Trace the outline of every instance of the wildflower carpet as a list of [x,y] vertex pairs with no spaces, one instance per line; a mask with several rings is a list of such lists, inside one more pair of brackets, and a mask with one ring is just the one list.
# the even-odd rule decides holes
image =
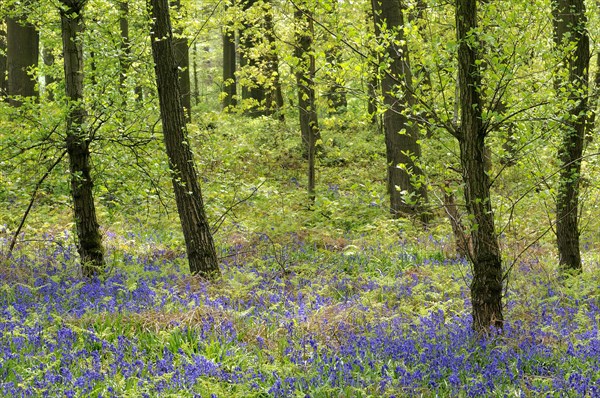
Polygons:
[[402,242],[386,247],[357,243],[344,250],[320,247],[292,238],[275,253],[257,249],[249,255],[240,247],[232,246],[222,250],[222,279],[210,283],[187,276],[183,256],[148,237],[143,250],[118,249],[125,238],[113,237],[108,275],[102,280],[86,281],[76,276],[75,247],[68,244],[25,245],[2,265],[3,280],[0,297],[0,396],[133,397],[429,397],[600,396],[600,360],[598,279],[592,275],[562,285],[552,279],[541,264],[532,259],[520,262],[506,291],[506,324],[504,333],[477,340],[470,330],[469,268],[465,261],[444,259],[440,251],[420,252]]

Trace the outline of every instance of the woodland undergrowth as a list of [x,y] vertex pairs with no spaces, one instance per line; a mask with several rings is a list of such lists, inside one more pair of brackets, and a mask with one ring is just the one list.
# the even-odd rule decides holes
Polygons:
[[[507,226],[501,236],[507,271],[504,331],[482,338],[472,335],[469,288],[471,273],[468,261],[455,256],[451,230],[433,193],[434,220],[427,230],[409,220],[391,220],[386,211],[383,138],[360,123],[331,118],[319,160],[317,200],[310,207],[306,199],[304,165],[295,131],[269,119],[248,120],[240,127],[235,118],[208,116],[206,122],[190,128],[221,263],[222,276],[212,283],[188,275],[184,249],[161,161],[146,173],[155,181],[126,181],[107,167],[97,186],[107,262],[106,275],[92,281],[81,279],[68,207],[60,208],[64,188],[46,189],[39,198],[13,252],[0,263],[0,396],[205,397],[273,397],[600,396],[600,298],[597,249],[591,242],[584,247],[585,273],[559,281],[550,237],[536,238],[543,228],[544,213],[526,216],[517,209],[509,217],[499,205],[498,224]],[[17,192],[1,192],[2,200],[10,211],[0,232],[0,251],[5,254],[26,198]],[[498,186],[515,178],[507,171]],[[522,206],[529,206],[535,199],[526,197]]]

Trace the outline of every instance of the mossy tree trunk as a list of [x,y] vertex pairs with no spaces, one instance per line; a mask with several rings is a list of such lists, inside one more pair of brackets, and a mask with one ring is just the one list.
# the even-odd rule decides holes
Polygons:
[[177,207],[186,245],[190,272],[210,279],[220,274],[212,235],[205,212],[200,186],[198,180],[193,156],[187,135],[185,116],[180,94],[176,60],[174,54],[173,37],[170,19],[168,0],[148,0],[149,13],[153,19],[151,30],[152,51],[154,60],[164,141],[170,165],[172,181]]
[[465,200],[468,212],[473,224],[470,226],[472,245],[473,279],[471,285],[473,327],[476,332],[482,334],[488,334],[491,327],[503,328],[502,297],[502,265],[490,197],[490,179],[486,172],[485,147],[486,132],[483,126],[481,91],[482,84],[480,67],[478,63],[477,13],[476,0],[456,0],[456,21],[458,48],[458,71],[460,98],[460,126],[455,134],[459,142]]
[[222,92],[223,96],[222,102],[224,111],[229,110],[237,105],[237,97],[236,58],[235,30],[232,24],[226,24],[223,28],[222,36],[223,38],[223,68],[222,72],[223,82]]
[[295,46],[294,51],[297,62],[295,69],[298,97],[299,117],[303,149],[308,159],[308,195],[311,202],[315,200],[315,169],[316,143],[320,138],[316,104],[315,84],[314,79],[316,71],[315,60],[313,49],[313,41],[314,31],[312,17],[310,12],[302,3],[294,13],[295,23]]
[[384,124],[386,151],[388,166],[388,190],[390,197],[390,211],[394,217],[407,216],[418,216],[425,222],[429,221],[424,206],[427,201],[427,189],[423,172],[419,165],[421,154],[421,148],[419,142],[419,125],[410,116],[415,103],[408,47],[404,35],[404,17],[401,3],[397,0],[373,0],[372,4],[375,23],[379,30],[384,26],[394,39],[385,40],[386,54],[380,58],[388,64],[381,82],[385,108],[384,117]]
[[581,174],[581,164],[587,120],[588,102],[588,81],[590,54],[584,0],[552,0],[552,8],[555,46],[561,60],[562,69],[558,70],[555,80],[558,95],[562,97],[568,108],[560,115],[561,125],[561,144],[558,151],[558,157],[560,161],[559,186],[557,198],[556,225],[557,244],[559,253],[559,265],[563,271],[581,272],[582,267],[579,243],[579,186]]
[[71,181],[71,189],[78,240],[78,250],[82,266],[82,272],[85,277],[93,277],[102,273],[104,266],[104,254],[101,235],[97,219],[93,195],[93,183],[91,175],[90,156],[89,146],[92,138],[85,130],[85,110],[83,104],[83,70],[82,36],[84,31],[83,10],[86,0],[61,0],[64,7],[60,10],[61,21],[66,95],[69,102],[69,111],[67,117],[66,147],[69,158]]
[[7,50],[6,33],[6,28],[3,20],[0,20],[0,97],[5,96],[8,92],[7,69],[7,61],[6,54]]

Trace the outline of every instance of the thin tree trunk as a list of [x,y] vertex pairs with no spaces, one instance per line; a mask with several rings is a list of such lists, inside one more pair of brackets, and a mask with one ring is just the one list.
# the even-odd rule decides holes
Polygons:
[[[370,123],[373,125],[378,125],[379,121],[378,108],[378,91],[380,91],[379,79],[378,75],[377,70],[374,66],[369,66],[369,76],[367,84],[368,90],[368,97],[367,110],[369,117]],[[376,57],[374,57],[375,62],[379,63]],[[382,130],[378,127],[379,133]]]
[[[44,83],[46,94],[48,99],[52,101],[54,100],[54,91],[50,88],[56,80],[53,74],[47,70],[44,76]],[[42,52],[42,56],[43,60],[45,66],[49,69],[54,65],[55,60],[53,52],[51,48],[44,48]]]
[[[590,54],[584,0],[552,0],[552,7],[555,45],[563,60],[564,69],[558,73],[555,83],[560,96],[563,89],[566,93],[565,101],[569,104],[568,114],[561,115],[562,123],[562,141],[557,155],[561,163],[557,200],[556,225],[557,243],[559,254],[559,265],[563,271],[581,272],[582,267],[579,244],[579,229],[578,225],[579,211],[579,189],[581,166],[587,117],[588,75]],[[565,53],[565,49],[574,46],[573,52]]]
[[[372,48],[370,52],[371,56],[371,60],[369,63],[369,75],[367,83],[368,87],[368,98],[367,109],[372,125],[378,125],[380,121],[378,102],[378,92],[381,92],[380,79],[378,67],[381,61],[380,56],[376,49]],[[380,26],[375,16],[375,6],[372,2],[372,6],[368,15],[374,26],[374,34],[377,42],[380,40],[381,31]],[[378,128],[381,134],[381,124]]]
[[247,67],[251,66],[249,62],[249,54],[254,46],[254,37],[251,32],[252,22],[247,14],[256,0],[242,0],[241,3],[244,14],[242,18],[240,29],[238,30],[237,45],[237,55],[239,56],[240,78],[238,82],[240,86],[241,96],[240,104],[251,98],[250,94],[249,83],[250,79],[245,75],[247,75],[246,71]]
[[[90,67],[90,71],[89,75],[90,81],[90,87],[96,87],[98,83],[97,76],[97,72],[96,55],[95,51],[91,50],[90,49],[89,56],[85,59],[89,61]],[[92,23],[90,28],[92,37],[97,33],[92,30],[98,27],[98,20],[95,16],[91,20]],[[87,3],[88,0],[60,0],[63,1],[67,1],[73,3]]]
[[409,55],[403,32],[404,20],[402,9],[399,0],[372,0],[375,23],[381,27],[383,23],[393,34],[396,39],[386,42],[386,55],[389,62],[389,69],[383,78],[381,84],[386,108],[384,115],[384,125],[388,171],[388,189],[390,196],[390,211],[394,217],[419,215],[424,222],[428,222],[428,216],[424,209],[424,205],[427,201],[427,190],[423,172],[418,164],[421,157],[421,150],[419,142],[419,125],[410,119],[411,110],[415,103]]
[[208,278],[216,277],[220,274],[213,239],[205,212],[200,186],[198,182],[195,165],[187,134],[184,110],[181,100],[177,70],[177,64],[174,53],[173,40],[169,11],[168,0],[148,0],[149,12],[153,19],[151,30],[152,51],[155,65],[156,79],[158,90],[163,133],[166,149],[170,164],[176,203],[185,240],[190,272]]
[[[325,54],[326,62],[326,74],[325,72],[326,85],[325,96],[328,104],[327,109],[330,114],[341,114],[345,112],[347,107],[347,101],[345,83],[343,75],[342,60],[343,62],[342,49],[338,36],[330,35],[327,45]],[[335,0],[329,3],[330,8],[329,12],[335,32],[342,32],[343,30],[339,25],[338,0]]]
[[235,35],[235,31],[233,27],[229,25],[223,26],[223,96],[223,107],[226,111],[237,105],[237,84],[235,72],[236,72],[236,56]]
[[315,86],[314,79],[316,70],[315,65],[315,60],[312,47],[314,31],[312,19],[309,10],[299,8],[295,11],[294,16],[296,25],[295,30],[295,42],[294,55],[298,60],[298,64],[295,71],[298,95],[299,116],[303,146],[308,158],[308,194],[311,201],[315,200],[315,165],[316,143],[320,136],[315,99]]
[[197,62],[198,58],[197,43],[194,43],[192,50],[192,68],[194,85],[193,92],[194,102],[197,107],[200,103],[199,80]]
[[[26,17],[6,17],[7,31],[7,60],[8,80],[7,87],[9,96],[38,97],[35,78],[30,75],[30,69],[37,67],[39,55],[39,34],[36,28],[31,24],[26,21]],[[22,101],[12,98],[8,102],[14,106],[20,106]]]
[[265,5],[266,9],[264,20],[264,37],[268,46],[268,52],[266,55],[266,72],[271,85],[266,88],[266,99],[267,115],[278,114],[279,121],[284,121],[285,117],[283,110],[284,103],[281,83],[279,75],[279,58],[276,47],[275,38],[273,16],[272,5],[270,1]]
[[471,258],[472,248],[470,238],[466,232],[461,220],[462,218],[457,205],[456,205],[454,192],[451,191],[449,182],[446,182],[443,188],[444,199],[443,202],[444,209],[451,225],[455,242],[457,256],[463,258]]
[[69,112],[67,116],[67,124],[66,147],[69,158],[71,181],[71,189],[78,240],[78,249],[82,266],[82,272],[85,277],[92,277],[102,273],[104,266],[102,239],[97,219],[93,195],[93,183],[91,175],[90,158],[90,135],[84,130],[85,112],[83,105],[83,54],[81,40],[84,29],[83,16],[83,8],[86,1],[70,0],[61,0],[65,7],[60,10],[61,20],[66,95],[69,102]]
[[473,221],[471,228],[471,236],[473,248],[473,277],[471,288],[473,327],[476,332],[484,334],[489,332],[491,326],[501,328],[503,324],[502,301],[502,268],[500,252],[496,234],[490,196],[490,180],[486,172],[485,149],[485,132],[482,121],[481,80],[480,69],[478,65],[478,52],[476,44],[477,15],[476,0],[456,0],[456,18],[458,49],[458,69],[461,113],[460,128],[458,134],[465,200],[468,212]]
[[7,69],[7,59],[6,55],[7,51],[6,30],[5,21],[0,19],[0,97],[4,97],[8,92]]
[[119,80],[119,86],[122,97],[122,105],[126,107],[127,101],[127,92],[126,83],[127,77],[131,63],[131,47],[129,31],[129,24],[128,20],[129,8],[128,0],[119,1],[119,10],[120,8],[119,22],[121,42],[120,44],[121,50],[119,58],[120,69]]
[[600,105],[600,53],[596,55],[596,71],[594,75],[594,84],[591,89],[592,93],[589,98],[588,105],[590,109],[589,119],[587,120],[586,127],[586,137],[585,135],[586,142],[591,143],[595,138],[593,134],[596,124],[598,109]]
[[[126,104],[128,95],[127,94],[126,80],[129,75],[136,77],[131,68],[132,62],[132,44],[130,35],[129,22],[130,15],[129,6],[129,0],[120,0],[119,3],[120,13],[119,20],[119,24],[121,39],[121,54],[119,59],[120,65],[120,89],[123,96],[123,103]],[[133,86],[134,96],[134,100],[138,103],[143,102],[143,90],[138,77],[136,78],[134,88]]]
[[[98,84],[96,73],[97,73],[96,60],[95,62],[96,55],[94,51],[90,51],[89,53],[90,73],[89,72],[90,78],[91,86],[94,87]],[[94,21],[95,24],[98,21]]]

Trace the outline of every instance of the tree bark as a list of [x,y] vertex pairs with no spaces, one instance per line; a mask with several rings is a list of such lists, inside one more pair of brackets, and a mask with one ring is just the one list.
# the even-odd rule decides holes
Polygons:
[[444,183],[443,192],[444,197],[443,202],[444,209],[451,225],[455,242],[456,255],[461,258],[472,258],[472,248],[469,235],[467,233],[462,223],[462,218],[457,205],[456,205],[454,192],[451,189],[449,181]]
[[266,9],[264,20],[264,36],[268,46],[268,52],[266,55],[266,72],[272,85],[266,89],[266,100],[267,114],[272,115],[277,114],[280,121],[284,121],[285,117],[283,110],[284,103],[281,83],[279,75],[279,58],[276,47],[272,5],[270,1],[265,5]]
[[428,216],[424,209],[424,205],[427,201],[427,189],[424,179],[424,174],[418,163],[421,156],[421,148],[419,142],[419,126],[414,120],[410,121],[410,114],[415,102],[410,64],[409,54],[403,32],[404,20],[401,4],[398,0],[373,0],[372,5],[376,25],[385,26],[393,33],[395,40],[390,40],[385,43],[386,49],[386,57],[389,62],[388,70],[384,75],[381,82],[385,106],[384,125],[388,171],[388,189],[390,196],[390,211],[394,217],[419,215],[424,222],[428,222]]
[[174,47],[176,60],[178,67],[178,71],[182,106],[184,107],[185,119],[187,123],[191,122],[191,86],[190,71],[189,52],[188,37],[181,37],[174,40]]
[[[176,64],[178,68],[178,75],[182,106],[184,107],[185,119],[187,123],[191,123],[191,90],[190,67],[189,47],[188,38],[183,35],[183,29],[175,29],[175,36],[173,40],[173,48],[175,56]],[[181,8],[181,0],[175,0],[171,2],[173,8],[179,12]]]
[[[371,56],[368,69],[369,73],[367,84],[368,98],[367,109],[371,124],[376,125],[381,133],[381,129],[378,102],[378,92],[381,92],[380,79],[378,67],[380,65],[381,59],[380,55],[375,48],[371,48],[370,53]],[[376,19],[375,12],[376,5],[372,3],[371,8],[367,16],[373,24],[374,28],[373,32],[377,41],[380,40],[381,31],[379,23],[379,18]]]
[[295,23],[295,43],[294,54],[298,62],[295,72],[297,84],[298,97],[299,117],[303,147],[308,159],[308,195],[311,202],[315,200],[315,165],[316,143],[320,138],[316,105],[314,76],[316,72],[315,59],[312,46],[314,33],[312,18],[309,11],[299,7],[294,13]]
[[[38,92],[36,89],[36,79],[29,74],[30,69],[37,67],[39,55],[39,34],[36,28],[32,24],[28,23],[25,16],[6,17],[7,31],[7,60],[8,80],[7,87],[9,96],[38,97]],[[14,98],[10,98],[9,103],[14,106],[21,106],[21,101]]]
[[122,97],[122,103],[125,107],[127,103],[127,94],[126,83],[127,77],[131,63],[131,47],[129,31],[129,20],[128,22],[129,7],[128,0],[123,1],[119,1],[119,9],[120,13],[119,18],[119,24],[121,41],[120,45],[121,49],[119,60],[120,71],[119,78],[119,86]]
[[7,56],[6,58],[7,51],[6,32],[6,28],[3,20],[0,20],[0,98],[5,96],[8,92],[7,69]]
[[[47,70],[44,76],[44,80],[45,92],[47,97],[50,101],[54,100],[54,90],[49,88],[56,82],[56,78],[52,73]],[[44,64],[47,68],[51,68],[55,62],[55,58],[53,53],[52,48],[44,48],[42,52],[42,57]]]
[[[564,271],[581,272],[582,266],[580,253],[578,220],[579,216],[579,187],[581,172],[581,163],[587,119],[588,76],[590,55],[584,0],[552,0],[552,8],[555,46],[562,59],[563,69],[558,71],[555,83],[560,97],[562,89],[566,94],[565,100],[568,107],[566,114],[560,115],[562,123],[562,135],[558,155],[560,161],[559,184],[557,199],[557,209],[556,232],[560,268]],[[565,50],[574,46],[574,51]]]
[[82,36],[84,30],[83,15],[84,0],[61,0],[65,8],[60,9],[64,65],[66,95],[69,102],[69,111],[67,117],[66,147],[69,158],[71,181],[71,188],[78,239],[78,250],[82,266],[82,274],[86,277],[92,277],[102,273],[104,266],[104,252],[93,197],[93,183],[91,174],[89,145],[91,141],[90,135],[84,130],[85,112],[83,105],[83,65]]
[[198,58],[197,43],[194,43],[192,50],[192,73],[194,85],[193,90],[194,103],[197,107],[200,103],[199,79],[198,72],[198,68],[197,64]]
[[237,105],[237,84],[235,72],[236,72],[236,56],[235,35],[235,31],[233,27],[229,25],[225,25],[223,28],[223,87],[222,91],[223,95],[223,107],[226,111]]
[[[367,110],[369,117],[370,123],[375,126],[379,125],[378,102],[378,91],[380,91],[380,87],[378,74],[377,69],[373,66],[369,66],[369,77],[367,83],[368,97]],[[375,56],[372,58],[378,63],[378,58]],[[381,132],[381,128],[382,127],[378,126],[378,131]]]
[[460,95],[460,128],[457,134],[459,141],[465,200],[468,212],[473,221],[471,228],[471,234],[473,249],[473,278],[471,286],[473,325],[474,330],[479,333],[487,334],[492,326],[502,328],[503,324],[502,301],[502,268],[500,252],[496,234],[490,196],[490,182],[485,163],[485,132],[482,119],[481,82],[480,68],[478,65],[477,10],[476,6],[477,0],[456,0],[456,19],[458,50],[458,72]]
[[213,239],[205,212],[200,186],[198,182],[193,155],[188,141],[184,111],[179,90],[179,85],[176,62],[173,45],[173,37],[167,0],[148,0],[149,13],[152,17],[151,38],[159,99],[163,133],[167,154],[170,162],[172,182],[179,216],[185,240],[190,272],[208,278],[216,277],[220,274]]
[[593,132],[596,126],[597,117],[598,113],[598,108],[600,104],[600,53],[596,55],[596,71],[594,75],[593,82],[593,87],[590,88],[591,94],[588,99],[589,117],[586,124],[585,137],[586,142],[589,143],[593,142],[594,138]]

